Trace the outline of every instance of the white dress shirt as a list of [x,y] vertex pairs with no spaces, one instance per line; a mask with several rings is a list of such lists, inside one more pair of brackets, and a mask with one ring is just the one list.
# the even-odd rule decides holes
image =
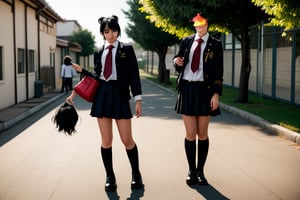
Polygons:
[[195,72],[193,73],[191,69],[191,66],[193,54],[195,49],[198,44],[197,39],[201,38],[198,35],[197,33],[195,36],[194,41],[191,47],[189,57],[189,62],[188,62],[186,67],[185,67],[183,79],[190,81],[204,81],[203,72],[203,56],[204,50],[206,46],[209,35],[209,33],[207,33],[207,34],[202,37],[201,37],[203,41],[201,44],[201,49],[200,60],[199,69]]

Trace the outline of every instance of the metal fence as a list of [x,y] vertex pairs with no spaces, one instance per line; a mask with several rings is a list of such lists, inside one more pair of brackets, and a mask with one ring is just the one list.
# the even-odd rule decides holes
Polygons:
[[[300,62],[299,53],[300,31],[297,29],[287,31],[283,31],[283,29],[262,24],[250,28],[251,70],[249,82],[249,90],[264,96],[288,102],[292,104],[300,105]],[[229,39],[224,39],[224,83],[234,87],[238,87],[239,83],[241,63],[241,54],[240,45],[236,39],[232,39],[230,44]],[[235,38],[233,35],[231,38]]]

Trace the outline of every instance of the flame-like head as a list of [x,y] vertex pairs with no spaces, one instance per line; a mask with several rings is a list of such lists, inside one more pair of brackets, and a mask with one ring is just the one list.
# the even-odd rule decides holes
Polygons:
[[200,13],[196,13],[198,14],[191,20],[195,23],[193,25],[194,27],[198,26],[207,25],[207,19],[201,16]]

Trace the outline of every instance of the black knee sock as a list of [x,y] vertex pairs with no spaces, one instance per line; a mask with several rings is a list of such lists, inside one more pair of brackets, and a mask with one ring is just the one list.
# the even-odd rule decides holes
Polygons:
[[190,141],[186,139],[185,140],[185,150],[188,163],[189,167],[190,172],[191,171],[195,171],[196,169],[196,141],[194,141],[196,140]]
[[209,145],[209,140],[208,138],[204,140],[198,140],[198,160],[197,171],[202,172],[200,173],[204,173],[204,167],[208,153]]
[[132,149],[126,149],[127,154],[129,159],[132,170],[132,173],[137,174],[139,174],[140,173],[139,168],[139,164],[138,149],[136,144]]
[[112,157],[112,148],[105,148],[101,147],[101,153],[103,162],[106,172],[107,176],[114,176],[113,166]]

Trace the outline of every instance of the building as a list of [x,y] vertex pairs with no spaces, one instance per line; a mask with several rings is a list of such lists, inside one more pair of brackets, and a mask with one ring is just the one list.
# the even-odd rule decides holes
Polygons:
[[0,103],[0,109],[25,101],[34,97],[39,97],[46,93],[57,89],[61,87],[60,71],[63,57],[67,54],[71,55],[76,62],[80,64],[80,58],[78,54],[81,50],[80,44],[68,42],[68,38],[61,37],[57,37],[57,22],[62,23],[59,29],[63,33],[62,36],[65,36],[65,32],[71,33],[74,31],[79,31],[82,27],[75,21],[67,21],[63,19],[49,6],[45,0],[0,0],[0,68],[0,92],[1,96]]

